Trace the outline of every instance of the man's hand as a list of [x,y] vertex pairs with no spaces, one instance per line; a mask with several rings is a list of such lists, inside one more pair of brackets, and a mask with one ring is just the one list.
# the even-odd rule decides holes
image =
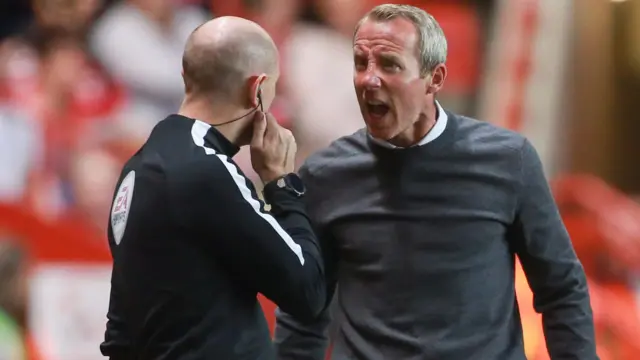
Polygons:
[[280,126],[271,114],[257,111],[254,117],[254,124],[253,137],[250,146],[251,159],[253,168],[265,184],[287,174],[293,172],[297,146],[291,131]]

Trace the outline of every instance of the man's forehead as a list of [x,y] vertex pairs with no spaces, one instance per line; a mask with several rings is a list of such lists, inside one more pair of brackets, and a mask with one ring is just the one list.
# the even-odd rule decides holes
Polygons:
[[401,17],[397,17],[390,20],[381,20],[368,19],[363,22],[354,37],[354,47],[366,49],[379,46],[393,48],[397,50],[413,50],[417,43],[417,33],[416,28],[410,20]]

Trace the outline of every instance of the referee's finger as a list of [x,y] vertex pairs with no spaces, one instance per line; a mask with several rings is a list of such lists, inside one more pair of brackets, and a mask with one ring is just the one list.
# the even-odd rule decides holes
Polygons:
[[266,114],[258,110],[254,116],[253,133],[251,144],[257,147],[262,147],[266,129],[267,125]]
[[292,136],[291,136],[288,141],[287,151],[285,157],[286,161],[285,162],[285,166],[289,165],[290,164],[295,164],[295,160],[297,151],[297,145],[294,137]]
[[265,113],[265,120],[266,118],[265,125],[266,126],[265,133],[265,138],[267,138],[267,141],[270,142],[274,141],[278,136],[279,130],[279,126],[273,115],[269,113]]

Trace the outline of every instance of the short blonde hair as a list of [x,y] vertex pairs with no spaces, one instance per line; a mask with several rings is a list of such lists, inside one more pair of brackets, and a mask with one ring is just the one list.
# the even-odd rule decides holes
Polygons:
[[418,34],[418,56],[421,68],[421,74],[426,75],[433,71],[435,67],[446,62],[448,47],[446,38],[442,29],[434,17],[425,11],[419,8],[407,5],[387,4],[382,4],[374,8],[370,11],[360,20],[356,26],[354,34],[354,39],[360,27],[365,21],[370,19],[376,21],[388,21],[400,17],[408,20],[413,23]]

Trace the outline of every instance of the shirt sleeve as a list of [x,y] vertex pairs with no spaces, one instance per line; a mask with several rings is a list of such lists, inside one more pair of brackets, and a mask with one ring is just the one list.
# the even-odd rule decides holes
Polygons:
[[326,296],[324,277],[324,267],[316,237],[308,220],[302,199],[286,190],[275,187],[265,193],[265,198],[272,208],[271,212],[267,212],[253,185],[241,172],[233,161],[225,155],[208,155],[201,166],[194,167],[198,173],[190,175],[185,181],[195,181],[195,187],[180,185],[189,192],[180,200],[186,202],[178,208],[190,208],[192,228],[202,231],[198,235],[203,246],[221,263],[249,287],[261,293],[287,312],[304,319],[313,318],[322,310]]
[[100,346],[100,350],[103,355],[108,357],[112,360],[127,360],[132,358],[130,338],[127,325],[124,319],[124,310],[118,301],[119,281],[118,274],[115,269],[112,272],[109,308],[108,308],[106,329],[103,342]]
[[537,153],[529,141],[525,140],[521,153],[521,180],[513,234],[516,251],[534,295],[534,309],[542,315],[543,327],[549,354],[552,359],[564,359],[587,360],[598,359],[596,352],[593,318],[586,278],[583,268],[577,257],[543,172],[541,162]]
[[[276,309],[276,322],[274,340],[278,360],[324,360],[329,341],[328,330],[331,322],[330,307],[337,285],[337,274],[338,254],[337,243],[328,230],[324,229],[315,222],[324,260],[325,278],[327,288],[326,299],[323,304],[324,308],[318,317],[309,321],[297,318],[292,314],[287,313],[286,309],[282,308]],[[307,202],[309,206],[313,206],[313,197],[324,195],[316,192],[307,168],[303,166],[299,172],[300,176],[310,187],[308,193]]]

